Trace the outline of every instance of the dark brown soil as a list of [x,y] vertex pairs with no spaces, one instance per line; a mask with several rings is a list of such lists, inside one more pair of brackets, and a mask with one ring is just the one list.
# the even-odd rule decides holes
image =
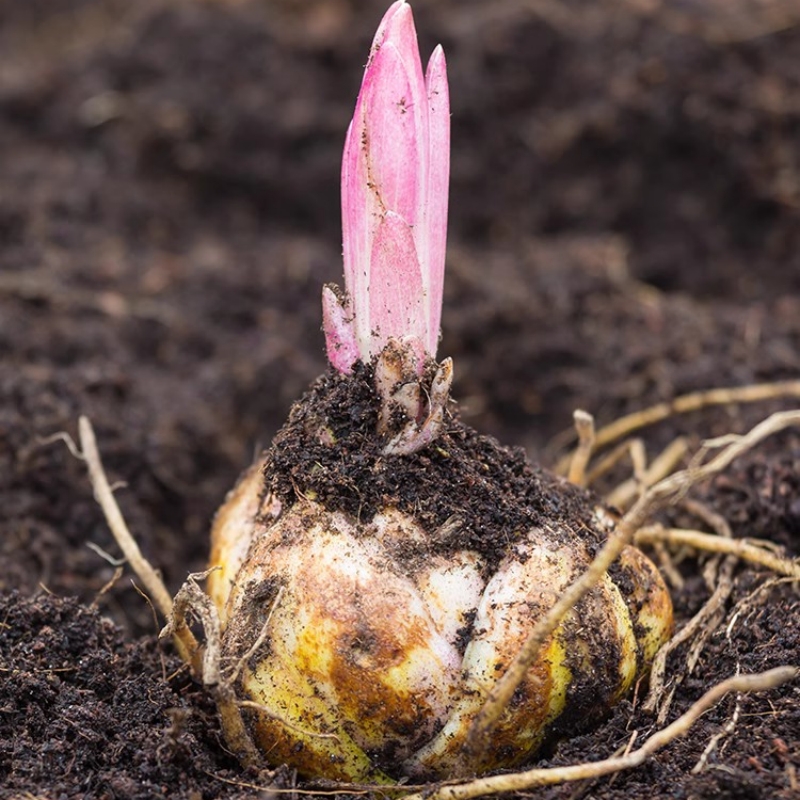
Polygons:
[[[259,781],[291,788],[293,777],[244,774],[222,748],[212,709],[168,648],[157,645],[153,613],[126,576],[101,595],[115,568],[86,544],[117,554],[80,464],[53,434],[75,434],[78,414],[91,416],[111,479],[128,485],[116,493],[131,528],[172,589],[204,564],[210,519],[238,474],[284,422],[291,404],[325,368],[319,317],[319,289],[340,274],[338,161],[369,41],[385,3],[350,0],[228,0],[0,0],[0,564],[0,797],[97,798],[257,797]],[[800,372],[800,28],[796,2],[579,0],[536,3],[421,0],[414,5],[424,51],[440,40],[447,50],[454,110],[451,227],[441,355],[453,355],[464,422],[553,464],[577,406],[606,422],[637,408],[699,388],[793,378]],[[564,786],[529,793],[538,798],[788,798],[800,796],[800,687],[796,683],[765,695],[724,700],[685,737],[633,772],[580,787]],[[800,661],[800,602],[794,589],[780,585],[750,610],[735,606],[768,576],[740,565],[726,618],[675,695],[672,719],[711,685],[731,675]],[[770,539],[800,555],[800,432],[774,437],[696,493],[732,523],[735,535]],[[554,746],[543,764],[602,758],[652,730],[653,720],[632,697],[592,733]],[[742,430],[792,400],[692,413],[644,432],[650,455],[681,433],[692,440]],[[710,593],[694,558],[680,563],[687,583],[673,594],[679,623],[696,611]],[[692,771],[712,737],[735,716],[736,724],[696,774]],[[669,662],[675,671],[687,655],[680,649]]]
[[385,438],[376,435],[380,405],[374,385],[374,366],[357,363],[352,375],[344,376],[330,368],[292,408],[287,421],[275,437],[264,466],[265,486],[286,508],[301,498],[313,496],[329,510],[343,511],[357,519],[369,520],[385,508],[397,508],[413,517],[432,537],[424,546],[426,552],[470,550],[479,553],[491,575],[513,544],[532,528],[563,529],[567,543],[577,529],[583,531],[591,552],[604,535],[593,521],[592,495],[529,462],[521,448],[502,447],[494,438],[481,435],[460,420],[456,403],[445,410],[443,429],[432,446],[410,455],[384,455]]

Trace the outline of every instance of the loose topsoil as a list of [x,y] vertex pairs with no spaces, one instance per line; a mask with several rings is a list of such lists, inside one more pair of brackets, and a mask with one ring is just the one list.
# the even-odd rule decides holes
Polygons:
[[[209,520],[238,475],[284,423],[291,404],[325,369],[318,302],[321,285],[340,278],[338,160],[371,36],[385,6],[371,0],[216,0],[0,0],[0,593],[0,798],[245,798],[298,785],[292,772],[245,773],[225,751],[210,703],[167,646],[156,643],[160,624],[126,573],[116,578],[115,550],[81,464],[64,445],[83,413],[90,417],[128,524],[173,591],[206,561]],[[414,6],[424,53],[441,41],[447,53],[453,102],[451,218],[441,353],[455,358],[455,392],[464,422],[550,466],[562,452],[574,408],[587,409],[602,424],[643,406],[702,388],[798,378],[800,357],[800,18],[795,1],[700,0],[696,2],[419,0]],[[638,770],[590,783],[530,791],[535,798],[790,798],[800,796],[800,686],[795,682],[765,695],[728,698]],[[769,573],[739,564],[721,623],[676,691],[668,719],[674,719],[710,686],[733,674],[800,662],[800,597],[786,582],[759,592]],[[692,494],[729,521],[734,535],[767,539],[800,556],[800,433],[793,429],[770,439]],[[551,745],[540,765],[596,760],[643,741],[656,723],[642,708],[643,686],[588,734]],[[680,434],[691,441],[745,430],[774,410],[800,405],[797,399],[711,409],[668,419],[642,433],[650,457]],[[672,592],[679,625],[697,611],[711,593],[695,554],[677,556],[683,583]],[[667,672],[679,675],[688,655],[685,646],[671,656]],[[698,519],[670,510],[670,519],[697,527]]]

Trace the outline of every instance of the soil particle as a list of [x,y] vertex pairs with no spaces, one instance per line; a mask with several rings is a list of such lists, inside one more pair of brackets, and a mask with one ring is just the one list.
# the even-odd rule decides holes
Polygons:
[[30,787],[47,787],[46,793],[54,797],[109,797],[149,798],[161,796],[201,796],[211,773],[225,774],[233,765],[218,744],[214,712],[175,657],[162,654],[153,639],[127,644],[120,629],[96,611],[77,602],[42,594],[30,600],[13,593],[0,596],[0,713],[0,796],[9,797]]

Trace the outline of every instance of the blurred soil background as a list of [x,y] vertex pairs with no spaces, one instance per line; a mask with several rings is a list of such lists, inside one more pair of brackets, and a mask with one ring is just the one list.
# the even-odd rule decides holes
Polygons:
[[[155,636],[159,626],[127,575],[102,594],[116,568],[88,544],[117,555],[81,464],[54,435],[75,435],[80,413],[92,418],[110,479],[127,484],[116,495],[142,548],[176,592],[186,574],[203,568],[211,517],[238,475],[281,426],[291,403],[325,367],[318,300],[323,282],[340,280],[339,160],[369,44],[386,3],[373,0],[0,0],[0,564],[0,798],[245,798],[296,786],[292,773],[244,774],[221,746],[212,707]],[[603,424],[633,410],[701,388],[797,378],[800,373],[800,6],[793,0],[417,0],[413,5],[424,54],[443,43],[451,81],[453,140],[449,251],[440,355],[453,355],[462,419],[547,464],[555,463],[576,407],[588,410]],[[800,688],[796,683],[763,697],[728,698],[690,734],[635,772],[590,784],[531,791],[535,798],[792,798],[800,795]],[[740,565],[726,613],[692,673],[678,688],[671,719],[714,683],[732,674],[800,662],[800,597],[785,584],[745,601],[769,576]],[[767,442],[697,494],[732,524],[734,535],[765,537],[800,555],[800,433],[789,431]],[[745,430],[768,413],[800,402],[785,400],[692,413],[644,431],[650,456],[681,433],[698,445],[704,437]],[[544,752],[545,764],[600,758],[645,737],[654,724],[635,698],[617,708],[600,729]],[[695,557],[680,563],[685,583],[674,590],[678,618],[685,621],[710,595]],[[694,773],[708,742],[727,725],[732,728]]]

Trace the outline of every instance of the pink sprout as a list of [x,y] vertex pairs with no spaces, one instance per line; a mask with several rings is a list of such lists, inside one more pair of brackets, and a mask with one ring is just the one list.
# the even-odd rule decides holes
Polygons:
[[424,77],[411,8],[404,0],[398,0],[388,9],[376,32],[344,148],[341,180],[345,293],[330,285],[323,288],[323,324],[329,361],[335,369],[347,375],[358,358],[365,362],[383,351],[390,339],[402,340],[416,355],[421,370],[425,355],[435,358],[440,326],[445,258],[449,174],[450,128],[449,96],[444,54],[440,45],[433,52]]

